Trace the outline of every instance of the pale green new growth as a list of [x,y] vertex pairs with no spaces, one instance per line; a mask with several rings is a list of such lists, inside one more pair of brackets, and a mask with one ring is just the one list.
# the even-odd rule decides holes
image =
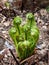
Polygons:
[[28,22],[22,26],[20,26],[20,25],[22,21],[22,19],[18,16],[14,18],[13,23],[14,27],[11,28],[9,33],[14,42],[16,49],[18,53],[18,55],[20,59],[24,59],[32,55],[37,42],[39,38],[39,30],[36,24],[34,16],[32,13],[28,13],[26,16],[26,20],[27,18],[26,22]]

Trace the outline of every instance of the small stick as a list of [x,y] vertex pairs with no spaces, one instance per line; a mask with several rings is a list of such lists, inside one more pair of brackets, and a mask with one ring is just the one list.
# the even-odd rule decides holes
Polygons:
[[14,55],[11,49],[9,49],[9,50],[13,57],[16,62],[16,64],[20,65],[20,64]]
[[13,41],[9,40],[6,38],[5,37],[2,33],[0,33],[0,37],[7,41],[11,44],[12,42]]

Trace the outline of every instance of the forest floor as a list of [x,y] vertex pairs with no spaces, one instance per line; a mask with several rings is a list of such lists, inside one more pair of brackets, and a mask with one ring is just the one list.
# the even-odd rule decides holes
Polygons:
[[[32,58],[31,57],[31,61],[30,64],[27,63],[29,62],[25,62],[24,65],[44,65],[48,65],[48,52],[49,38],[49,13],[44,9],[40,9],[38,12],[34,13],[35,18],[38,28],[39,26],[40,33],[39,40],[35,49],[35,52]],[[9,35],[9,32],[8,32],[10,28],[12,25],[12,21],[14,17],[14,13],[12,12],[11,14],[10,10],[8,13],[8,11],[4,12],[4,11],[0,13],[0,65],[16,65],[16,62],[11,53],[9,50],[10,49],[11,49],[15,57],[17,58],[17,54],[15,50],[15,47],[12,40],[11,39]],[[25,22],[25,18],[26,12],[24,11],[23,15],[20,11],[16,11],[19,13],[19,16],[23,18],[23,22]],[[25,61],[23,60],[23,61],[19,63],[21,64]],[[30,61],[30,59],[27,60]],[[17,13],[15,14],[18,15]],[[13,16],[13,17],[12,18],[12,16]],[[30,57],[29,56],[29,58],[30,58]],[[19,59],[18,58],[18,60],[19,60]],[[25,60],[26,60],[26,59],[25,58]]]

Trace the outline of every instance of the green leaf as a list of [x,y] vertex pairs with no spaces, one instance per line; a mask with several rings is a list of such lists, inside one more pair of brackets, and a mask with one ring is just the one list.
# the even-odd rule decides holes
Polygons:
[[46,7],[47,12],[49,12],[49,6]]
[[5,5],[8,9],[10,7],[10,3],[8,2],[6,2]]

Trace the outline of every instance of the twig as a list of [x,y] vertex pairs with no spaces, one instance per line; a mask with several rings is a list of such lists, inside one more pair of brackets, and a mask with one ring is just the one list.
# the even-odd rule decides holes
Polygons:
[[27,61],[31,59],[32,58],[34,58],[34,55],[30,56],[32,57],[27,58],[19,63],[22,64]]
[[[9,50],[13,57],[16,62],[16,64],[20,65],[20,64],[14,55],[11,49],[9,49]],[[1,35],[0,36],[1,37],[5,40],[7,40],[10,44],[11,42],[10,41]]]
[[7,39],[0,33],[0,37],[7,41],[11,44],[13,42]]
[[9,50],[13,57],[16,62],[16,64],[20,65],[20,64],[14,55],[11,49],[9,49]]

